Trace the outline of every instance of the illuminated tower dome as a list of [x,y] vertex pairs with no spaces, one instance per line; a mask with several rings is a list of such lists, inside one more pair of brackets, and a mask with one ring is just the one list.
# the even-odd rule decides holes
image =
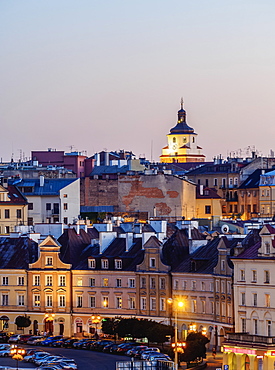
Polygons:
[[170,132],[167,136],[168,141],[168,145],[162,149],[162,154],[160,157],[160,162],[164,163],[181,162],[205,162],[205,154],[204,156],[201,151],[203,149],[197,145],[197,135],[194,131],[194,129],[187,125],[186,120],[186,112],[183,108],[183,99],[181,99],[181,108],[178,112],[178,121],[175,127],[171,128]]

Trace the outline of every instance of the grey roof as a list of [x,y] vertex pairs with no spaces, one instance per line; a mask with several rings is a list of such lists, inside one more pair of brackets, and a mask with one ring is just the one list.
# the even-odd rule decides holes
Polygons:
[[27,237],[12,238],[8,237],[0,237],[0,269],[28,269],[28,263],[34,263],[38,258],[38,247],[37,243]]

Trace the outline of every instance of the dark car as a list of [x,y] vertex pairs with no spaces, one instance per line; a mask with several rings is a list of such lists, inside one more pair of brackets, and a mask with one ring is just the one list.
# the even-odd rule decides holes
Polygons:
[[81,345],[87,341],[87,338],[83,339],[81,339],[76,342],[73,343],[73,348],[78,349],[79,349],[83,346]]
[[67,338],[62,338],[53,342],[52,343],[52,347],[64,347],[64,342],[68,340],[69,339],[71,338],[65,337]]
[[45,346],[51,346],[51,345],[53,342],[58,340],[62,338],[62,335],[58,335],[60,336],[51,336],[42,341],[41,341],[40,345]]
[[103,348],[103,352],[106,353],[115,353],[117,348],[119,344],[117,343],[112,343],[107,345]]
[[100,340],[93,343],[93,344],[90,349],[93,350],[98,351],[102,351],[105,346],[114,342],[107,340]]
[[0,332],[0,343],[7,343],[9,338],[9,337],[8,333],[4,332]]
[[78,341],[78,339],[69,339],[65,341],[64,342],[63,346],[66,348],[72,348],[73,344],[73,343]]
[[132,344],[128,343],[124,343],[120,345],[119,345],[116,351],[116,353],[122,355],[126,354],[127,351],[132,348],[136,346],[136,344],[130,343]]
[[90,350],[91,345],[96,341],[91,339],[86,341],[82,344],[82,349],[85,349]]

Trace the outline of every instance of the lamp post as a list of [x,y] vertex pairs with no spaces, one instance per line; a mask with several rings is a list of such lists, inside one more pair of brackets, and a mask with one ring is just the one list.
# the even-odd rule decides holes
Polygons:
[[97,334],[97,326],[101,319],[101,316],[99,315],[93,315],[91,316],[92,322],[93,323],[96,325],[96,329],[95,334]]
[[11,357],[17,361],[17,370],[18,370],[18,361],[21,360],[19,361],[23,360],[23,355],[27,354],[26,353],[25,349],[19,348],[16,346],[12,346],[11,351],[10,351],[12,355],[13,356]]
[[175,366],[175,370],[178,370],[178,322],[177,324],[178,316],[178,308],[182,308],[184,304],[182,301],[179,301],[172,298],[170,298],[166,301],[170,304],[173,305],[174,301],[176,301],[176,305],[174,309],[174,320],[175,336],[174,334],[175,340],[175,355],[174,360]]

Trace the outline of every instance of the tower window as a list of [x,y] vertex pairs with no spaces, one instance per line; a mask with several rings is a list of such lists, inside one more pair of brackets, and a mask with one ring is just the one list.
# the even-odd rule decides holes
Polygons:
[[177,138],[173,137],[173,143],[176,143],[176,139]]

